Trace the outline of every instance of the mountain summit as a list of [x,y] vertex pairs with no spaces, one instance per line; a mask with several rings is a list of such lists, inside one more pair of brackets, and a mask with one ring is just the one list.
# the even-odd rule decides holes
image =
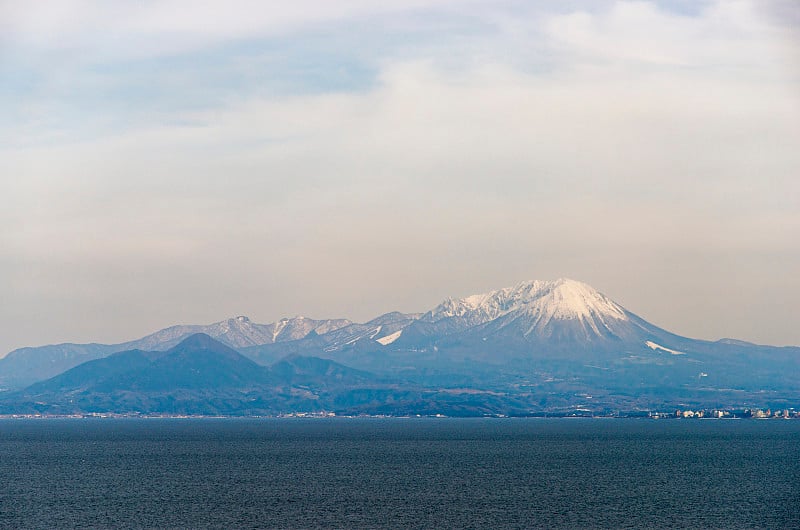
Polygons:
[[522,282],[514,286],[458,299],[449,298],[422,318],[431,321],[454,316],[481,315],[490,320],[512,311],[522,309],[529,309],[548,318],[567,319],[586,317],[592,315],[605,315],[613,318],[626,319],[624,309],[601,293],[585,283],[570,279],[563,278],[552,281],[531,280]]
[[546,329],[553,321],[579,321],[589,330],[598,335],[602,334],[613,321],[625,321],[629,319],[623,308],[595,289],[582,282],[563,278],[553,281],[542,281],[538,280],[522,282],[515,286],[459,299],[448,299],[421,318],[425,321],[435,322],[445,318],[460,318],[472,325],[482,324],[508,315],[525,316],[530,327],[525,331],[525,335]]
[[457,299],[447,299],[435,308],[422,316],[415,332],[424,336],[470,332],[484,341],[501,339],[525,342],[541,342],[565,344],[596,344],[603,341],[616,341],[640,335],[657,329],[646,329],[643,321],[603,294],[583,282],[564,278],[551,281],[538,280],[521,282],[515,286]]

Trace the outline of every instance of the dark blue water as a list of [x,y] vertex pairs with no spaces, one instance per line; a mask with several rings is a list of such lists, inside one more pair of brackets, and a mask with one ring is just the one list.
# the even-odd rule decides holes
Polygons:
[[8,420],[0,421],[0,525],[5,528],[316,528],[800,528],[800,421],[496,420],[417,419],[247,420]]

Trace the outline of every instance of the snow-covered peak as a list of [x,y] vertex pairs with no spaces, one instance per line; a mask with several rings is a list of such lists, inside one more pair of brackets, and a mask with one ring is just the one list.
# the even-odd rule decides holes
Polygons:
[[627,321],[625,310],[620,306],[598,291],[583,282],[563,278],[550,282],[527,282],[517,286],[517,291],[511,295],[517,297],[525,308],[560,320],[578,319],[604,317]]
[[253,322],[246,316],[240,315],[207,325],[181,325],[169,327],[138,340],[125,343],[126,347],[148,350],[162,350],[170,347],[191,334],[204,333],[230,346],[236,348],[275,343],[303,338],[313,331],[320,334],[349,325],[350,321],[345,319],[323,320],[316,320],[300,316],[292,318],[285,318],[270,324],[261,324]]
[[625,310],[620,306],[587,284],[573,280],[562,278],[554,281],[544,281],[538,280],[521,282],[515,286],[457,299],[448,299],[424,316],[425,320],[433,322],[446,318],[456,317],[464,318],[472,324],[487,322],[513,312],[520,312],[536,317],[538,321],[561,320],[627,320]]

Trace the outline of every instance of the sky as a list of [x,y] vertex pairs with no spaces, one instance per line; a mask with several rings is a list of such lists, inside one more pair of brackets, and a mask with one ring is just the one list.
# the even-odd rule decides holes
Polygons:
[[177,323],[204,324],[243,314],[262,324],[296,315],[364,321],[388,311],[426,312],[448,296],[458,297],[513,285],[523,280],[567,277],[584,281],[650,322],[684,336],[716,340],[725,336],[777,346],[800,343],[800,2],[786,1],[364,1],[59,1],[34,3],[0,0],[0,355],[17,347],[66,342],[123,342]]

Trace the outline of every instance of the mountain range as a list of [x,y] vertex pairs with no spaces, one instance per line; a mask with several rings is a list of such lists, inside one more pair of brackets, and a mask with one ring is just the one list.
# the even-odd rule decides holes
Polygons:
[[388,313],[362,324],[345,319],[316,320],[298,317],[264,325],[240,316],[206,326],[173,326],[134,341],[118,344],[66,344],[18,349],[0,360],[0,380],[7,391],[0,394],[0,410],[8,413],[21,410],[57,413],[96,411],[225,414],[272,414],[297,410],[393,414],[433,413],[466,414],[514,414],[574,410],[643,410],[667,407],[789,407],[800,403],[800,348],[763,346],[730,339],[711,342],[682,337],[650,324],[588,285],[571,279],[529,281],[483,294],[448,300],[421,314]]
[[7,389],[17,388],[58,374],[85,361],[104,357],[116,352],[137,349],[153,351],[164,351],[176,345],[189,336],[198,333],[206,334],[231,347],[236,348],[297,340],[313,333],[324,333],[353,324],[348,319],[328,320],[314,320],[303,317],[285,318],[270,324],[253,323],[247,316],[239,316],[208,325],[177,325],[166,328],[136,340],[111,345],[94,343],[86,344],[74,344],[68,343],[38,347],[28,347],[15,350],[0,360],[0,385]]

